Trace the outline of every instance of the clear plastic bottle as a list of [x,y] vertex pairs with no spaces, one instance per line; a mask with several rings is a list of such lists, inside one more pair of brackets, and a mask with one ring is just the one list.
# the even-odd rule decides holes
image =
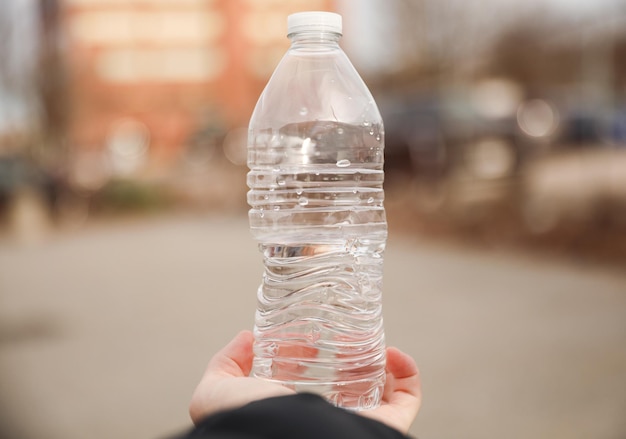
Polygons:
[[249,125],[248,150],[249,221],[253,236],[259,243],[265,266],[262,283],[258,290],[258,306],[255,319],[255,338],[253,376],[282,383],[298,391],[320,394],[337,406],[358,410],[374,408],[379,405],[385,380],[385,347],[382,314],[382,271],[387,229],[383,200],[383,165],[384,131],[381,116],[370,92],[338,44],[341,34],[341,15],[325,12],[305,12],[288,16],[288,30],[291,46],[276,69],[257,103]]

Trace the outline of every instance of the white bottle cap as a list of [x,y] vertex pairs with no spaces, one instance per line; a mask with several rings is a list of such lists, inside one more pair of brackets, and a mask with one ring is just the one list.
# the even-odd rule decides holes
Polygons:
[[319,11],[313,11],[311,12],[300,12],[289,15],[287,20],[288,28],[288,35],[298,32],[307,31],[318,31],[342,34],[342,16],[336,13]]

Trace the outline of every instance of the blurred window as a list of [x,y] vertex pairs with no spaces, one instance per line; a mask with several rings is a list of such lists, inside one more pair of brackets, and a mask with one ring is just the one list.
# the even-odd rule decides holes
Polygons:
[[257,45],[265,45],[278,42],[280,43],[287,42],[286,36],[285,15],[283,11],[279,10],[277,11],[259,12],[247,15],[243,22],[243,29],[246,36],[251,42]]
[[134,5],[172,5],[176,6],[197,5],[206,5],[212,3],[212,0],[66,0],[64,1],[71,5],[73,4],[83,6],[92,6],[115,5],[133,6]]
[[175,45],[180,44],[195,44],[202,45],[216,40],[222,33],[225,27],[223,18],[215,12],[203,9],[181,10],[140,11],[126,10],[104,11],[92,11],[79,13],[72,19],[71,30],[74,37],[82,43],[90,45],[103,45],[107,46],[145,44]]
[[166,81],[204,81],[213,80],[222,73],[226,63],[226,57],[221,49],[213,48],[186,48],[183,49],[141,50],[127,49],[111,50],[100,54],[97,64],[98,74],[105,80],[117,82]]
[[[312,10],[321,9],[325,2],[324,0],[289,0],[289,6],[293,9],[294,13],[296,9],[305,8],[308,10]],[[260,9],[282,7],[287,3],[283,0],[247,0],[248,5]],[[284,13],[283,16],[284,19]]]

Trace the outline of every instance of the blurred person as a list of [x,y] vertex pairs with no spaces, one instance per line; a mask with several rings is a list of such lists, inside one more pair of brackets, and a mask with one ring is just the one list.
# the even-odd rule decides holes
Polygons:
[[196,427],[180,438],[247,438],[251,439],[290,438],[323,438],[327,439],[351,437],[362,439],[406,439],[409,428],[417,415],[421,404],[421,386],[418,368],[410,356],[393,347],[387,348],[386,382],[381,405],[376,409],[359,412],[352,412],[332,405],[319,396],[305,393],[298,394],[284,386],[248,376],[252,366],[254,337],[250,331],[242,331],[210,360],[206,370],[192,397],[190,405],[190,415]]

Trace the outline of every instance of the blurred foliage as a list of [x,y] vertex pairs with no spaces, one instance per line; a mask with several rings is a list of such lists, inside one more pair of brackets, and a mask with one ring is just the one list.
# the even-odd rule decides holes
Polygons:
[[148,213],[161,211],[173,206],[174,202],[174,197],[170,194],[168,190],[161,185],[126,179],[115,179],[108,182],[98,193],[94,198],[94,203],[99,211],[110,213]]

